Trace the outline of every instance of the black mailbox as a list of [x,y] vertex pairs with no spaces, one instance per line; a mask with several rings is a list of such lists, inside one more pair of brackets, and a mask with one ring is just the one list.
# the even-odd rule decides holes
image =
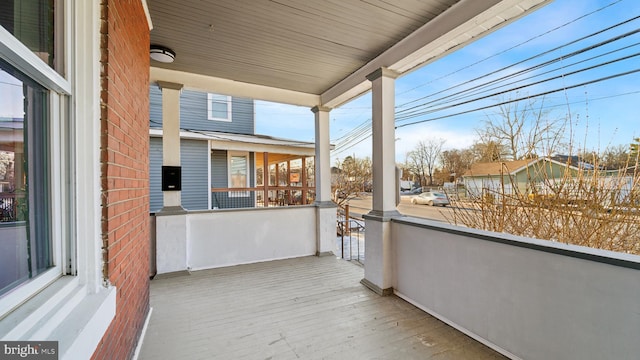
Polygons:
[[181,166],[162,166],[162,191],[181,191]]

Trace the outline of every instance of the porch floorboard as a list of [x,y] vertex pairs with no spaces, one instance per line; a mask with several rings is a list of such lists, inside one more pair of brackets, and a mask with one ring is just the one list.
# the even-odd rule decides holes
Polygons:
[[331,257],[305,257],[301,258],[198,271],[183,275],[153,279],[151,283],[151,304],[153,311],[141,350],[139,359],[379,359],[504,359],[501,355],[395,296],[380,297],[358,283],[363,277],[363,267]]

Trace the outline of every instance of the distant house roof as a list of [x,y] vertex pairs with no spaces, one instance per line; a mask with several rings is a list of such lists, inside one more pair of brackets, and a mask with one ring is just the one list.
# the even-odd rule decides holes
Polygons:
[[463,177],[468,176],[486,176],[506,174],[510,174],[516,172],[520,169],[527,166],[532,163],[538,161],[538,159],[526,159],[528,160],[504,161],[500,162],[482,163],[476,163],[472,164],[470,169],[466,171]]
[[553,155],[550,159],[557,161],[566,165],[567,164],[586,170],[592,170],[596,169],[594,165],[584,160],[584,158],[576,155],[571,156],[567,155]]
[[[264,152],[285,153],[299,155],[311,156],[315,155],[315,143],[278,138],[265,135],[252,135],[207,131],[181,130],[179,135],[183,139],[206,140],[212,141],[212,147],[225,150]],[[150,128],[150,136],[157,137],[162,137],[162,129]],[[333,144],[330,149],[333,149]]]
[[[510,161],[506,161],[487,163],[478,163],[472,164],[471,168],[462,176],[464,177],[479,176],[497,176],[507,174],[513,175],[530,166],[535,163],[542,161],[546,161],[557,164],[561,166],[567,166],[567,162],[558,161],[552,158],[541,157],[541,158]],[[572,165],[568,167],[578,170],[578,168]],[[582,168],[589,171],[589,168]]]

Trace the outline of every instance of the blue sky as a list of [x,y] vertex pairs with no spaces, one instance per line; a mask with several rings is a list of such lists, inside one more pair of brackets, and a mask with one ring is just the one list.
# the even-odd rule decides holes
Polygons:
[[[604,41],[640,28],[640,18],[623,25],[529,61],[522,60],[538,55],[605,28],[640,15],[640,0],[557,0],[551,4],[512,24],[501,29],[446,57],[399,78],[396,83],[396,107],[401,111],[404,103],[418,104],[425,101],[415,101],[430,95],[429,101],[465,88],[461,86],[452,91],[446,89],[477,77],[484,78],[466,87],[510,74]],[[627,144],[640,135],[640,71],[632,74],[550,94],[536,100],[536,104],[542,104],[550,117],[564,117],[570,119],[573,147],[599,151],[611,145]],[[483,100],[409,119],[404,122],[422,121],[440,117],[444,118],[398,128],[396,134],[396,160],[403,163],[407,152],[413,149],[419,140],[445,139],[444,148],[466,148],[476,140],[476,128],[488,117],[495,116],[496,108],[488,109],[457,116],[446,116],[454,113],[495,104],[501,99],[527,96],[591,81],[621,73],[640,69],[640,56],[632,58],[547,82]],[[313,142],[314,136],[313,114],[306,108],[261,102],[256,102],[256,133]],[[621,39],[528,73],[520,77],[538,76],[504,88],[506,89],[595,65],[640,52],[640,34],[631,34]],[[371,117],[371,96],[367,94],[331,111],[331,138],[334,143]],[[361,157],[371,155],[371,137],[338,153],[332,153],[332,163],[349,155]],[[544,75],[540,73],[582,61],[576,65]],[[522,63],[495,74],[485,75],[518,62]],[[442,102],[448,104],[456,103],[449,99]],[[595,56],[599,57],[589,61],[585,60]],[[615,51],[607,56],[602,54]]]

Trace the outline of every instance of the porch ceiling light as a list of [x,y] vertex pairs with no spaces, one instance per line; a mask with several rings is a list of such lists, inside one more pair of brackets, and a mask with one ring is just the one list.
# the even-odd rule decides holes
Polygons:
[[164,63],[171,63],[174,61],[176,54],[174,51],[166,47],[158,45],[150,45],[150,56],[152,60],[158,61]]

